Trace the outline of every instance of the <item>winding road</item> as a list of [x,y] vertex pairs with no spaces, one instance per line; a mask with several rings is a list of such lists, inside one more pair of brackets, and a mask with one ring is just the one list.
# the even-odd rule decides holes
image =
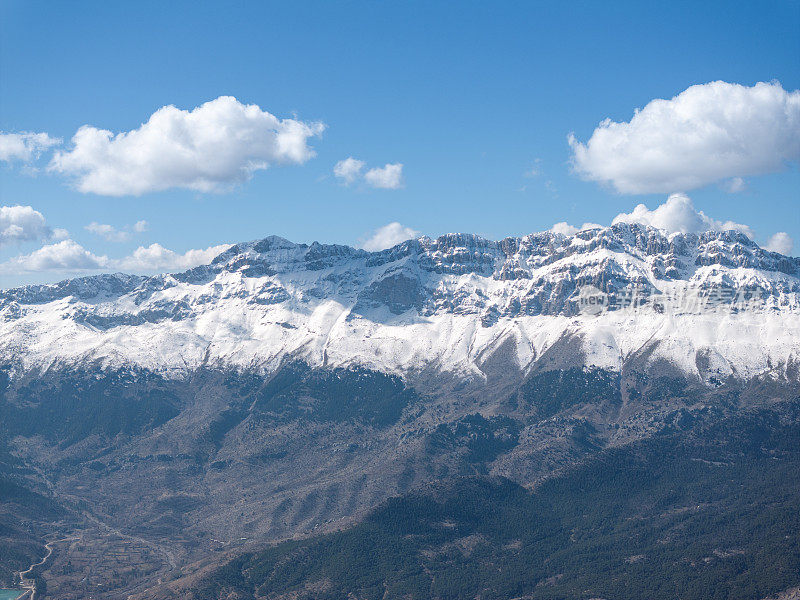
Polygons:
[[36,600],[36,583],[35,579],[28,579],[28,575],[36,568],[44,565],[52,554],[53,550],[53,545],[62,542],[80,539],[79,537],[69,537],[45,543],[46,552],[45,556],[38,562],[31,565],[27,570],[19,572],[20,586],[26,591],[16,600],[22,600],[29,597],[32,600]]

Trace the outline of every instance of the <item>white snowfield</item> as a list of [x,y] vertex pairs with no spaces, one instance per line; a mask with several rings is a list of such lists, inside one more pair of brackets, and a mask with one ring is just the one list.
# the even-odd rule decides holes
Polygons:
[[[689,376],[708,383],[732,377],[746,379],[761,375],[796,380],[800,355],[800,260],[766,252],[737,232],[668,235],[656,229],[624,224],[568,235],[545,233],[495,242],[464,234],[412,240],[385,251],[371,253],[342,246],[298,245],[276,237],[231,247],[210,265],[179,274],[149,277],[106,275],[0,292],[0,365],[8,365],[13,377],[54,369],[139,367],[178,378],[201,366],[272,371],[286,359],[301,359],[313,366],[361,366],[406,377],[431,369],[470,378],[484,378],[483,366],[498,349],[511,368],[525,373],[563,347],[552,369],[566,363],[620,370],[635,359],[638,369],[667,362]],[[587,293],[601,294],[600,309],[580,304]]]

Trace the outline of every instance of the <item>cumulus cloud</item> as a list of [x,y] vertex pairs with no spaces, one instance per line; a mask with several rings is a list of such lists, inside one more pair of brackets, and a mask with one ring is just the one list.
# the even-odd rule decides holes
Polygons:
[[765,244],[764,248],[770,251],[779,253],[785,255],[791,255],[794,247],[793,239],[785,232],[777,232],[769,238],[768,242]]
[[30,253],[12,258],[0,264],[0,273],[15,274],[54,271],[77,272],[114,270],[138,273],[178,271],[209,263],[218,255],[229,248],[230,244],[215,245],[205,249],[193,249],[183,253],[174,252],[156,243],[146,247],[139,247],[131,255],[118,259],[113,259],[103,255],[96,255],[71,239],[62,241],[44,246]]
[[366,163],[353,157],[349,157],[336,163],[333,170],[335,176],[343,181],[347,186],[359,181],[363,181],[371,187],[382,189],[400,189],[403,185],[402,173],[403,163],[388,163],[383,167],[376,167],[363,172]]
[[[708,231],[722,231],[735,230],[741,232],[751,239],[755,237],[750,226],[730,221],[721,221],[710,217],[702,211],[696,209],[689,197],[680,192],[669,196],[664,203],[651,210],[643,204],[639,204],[629,213],[620,213],[613,219],[612,224],[621,223],[637,224],[654,227],[669,233],[702,233]],[[793,239],[785,232],[777,232],[762,246],[764,249],[786,255],[790,255],[794,247]],[[566,222],[558,222],[551,227],[550,232],[570,236],[583,230],[601,228],[602,225],[594,223],[585,223],[580,227],[573,226]]]
[[57,237],[63,230],[53,231],[47,224],[43,215],[29,206],[14,205],[16,206],[0,206],[0,247],[4,245]]
[[368,251],[378,251],[390,248],[404,241],[421,236],[420,232],[416,231],[412,228],[406,227],[397,222],[392,222],[374,231],[370,237],[362,243],[361,247]]
[[783,170],[789,162],[800,161],[800,91],[786,92],[779,83],[759,83],[751,87],[718,81],[691,87],[669,100],[653,99],[628,122],[602,121],[585,144],[569,135],[574,170],[583,178],[612,185],[618,192],[634,194],[687,191],[718,181],[745,177]]
[[387,164],[381,168],[373,168],[367,171],[364,176],[365,181],[372,187],[386,189],[399,189],[403,186],[402,175],[403,164],[399,163],[393,164]]
[[754,234],[749,226],[729,221],[719,221],[708,216],[702,211],[697,210],[689,197],[684,194],[677,193],[669,196],[666,202],[651,211],[643,204],[637,205],[631,213],[622,213],[616,216],[612,223],[635,223],[652,226],[666,231],[670,233],[699,233],[711,230],[717,231],[736,230],[740,231],[752,239]]
[[549,231],[553,233],[560,234],[568,236],[573,235],[580,230],[579,228],[571,225],[566,222],[559,222],[554,224]]
[[27,163],[39,158],[40,155],[52,147],[61,143],[60,139],[51,137],[46,133],[23,132],[21,133],[8,133],[0,132],[0,161],[18,161]]
[[137,248],[131,255],[122,259],[111,261],[114,267],[123,271],[144,272],[183,270],[210,263],[219,254],[230,248],[231,244],[216,245],[205,249],[193,249],[181,254],[168,249],[154,242],[151,246]]
[[118,242],[125,242],[130,240],[131,234],[129,231],[119,230],[110,225],[93,222],[86,226],[85,229],[109,241]]
[[549,231],[553,233],[560,234],[568,236],[573,235],[578,232],[584,230],[601,228],[602,226],[595,223],[586,222],[580,227],[576,227],[571,225],[566,222],[560,222],[553,225]]
[[126,226],[122,229],[118,229],[112,225],[92,222],[84,228],[108,241],[115,242],[128,242],[132,237],[133,233],[142,233],[148,229],[148,225],[147,221],[141,220],[130,226]]
[[349,157],[336,163],[333,170],[335,176],[343,180],[345,184],[349,185],[353,183],[361,177],[362,171],[366,163],[353,157]]
[[188,111],[171,105],[160,108],[139,129],[118,133],[85,125],[72,137],[72,149],[56,152],[48,169],[74,178],[77,189],[83,192],[113,196],[136,195],[174,188],[182,188],[206,192],[223,191],[250,178],[255,171],[266,169],[271,165],[302,164],[316,154],[309,145],[309,139],[320,135],[326,127],[321,123],[278,118],[254,104],[246,105],[229,96],[223,96]]
[[43,246],[29,254],[16,257],[10,259],[0,265],[0,272],[15,273],[51,271],[79,271],[105,269],[109,262],[107,257],[94,255],[72,240],[68,239],[52,244]]

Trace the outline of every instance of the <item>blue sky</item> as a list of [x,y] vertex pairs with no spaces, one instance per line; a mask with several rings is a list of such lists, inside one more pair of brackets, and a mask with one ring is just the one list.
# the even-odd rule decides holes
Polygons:
[[[87,2],[62,3],[6,0],[0,2],[0,132],[36,132],[64,140],[32,157],[10,159],[0,166],[0,205],[30,207],[45,220],[41,235],[10,237],[0,247],[0,288],[35,281],[53,281],[97,267],[81,263],[47,263],[15,269],[14,259],[66,240],[117,267],[138,248],[156,243],[177,253],[276,234],[293,240],[363,244],[375,230],[393,222],[430,236],[462,230],[496,239],[548,229],[557,222],[606,224],[641,203],[654,210],[673,192],[685,192],[709,219],[745,225],[760,244],[780,230],[800,245],[800,174],[791,135],[799,123],[776,123],[769,111],[782,111],[780,93],[752,106],[769,112],[766,126],[733,120],[746,141],[768,131],[751,154],[776,152],[769,165],[723,164],[729,157],[724,147],[701,168],[690,190],[637,168],[635,184],[622,184],[621,174],[642,152],[634,146],[614,164],[606,163],[609,146],[588,144],[603,119],[627,123],[654,99],[672,99],[692,86],[721,81],[751,89],[758,82],[776,82],[787,97],[800,88],[800,2],[481,2]],[[72,152],[72,137],[83,124],[117,133],[136,130],[164,105],[187,111],[222,96],[310,126],[324,122],[324,132],[306,138],[308,154],[300,159],[277,160],[248,179],[235,178],[208,191],[155,184],[134,195],[125,187],[81,190],[81,172],[48,168],[54,152]],[[693,107],[719,102],[719,113],[756,95],[732,98],[731,88],[701,88]],[[366,172],[402,163],[402,177],[387,189],[374,186]],[[336,163],[351,156],[365,163],[350,185],[332,172]],[[660,156],[680,162],[683,148],[679,134],[663,136]],[[576,169],[569,134],[591,151]],[[90,223],[112,226],[113,230],[86,229]],[[164,162],[155,146],[152,160]]]

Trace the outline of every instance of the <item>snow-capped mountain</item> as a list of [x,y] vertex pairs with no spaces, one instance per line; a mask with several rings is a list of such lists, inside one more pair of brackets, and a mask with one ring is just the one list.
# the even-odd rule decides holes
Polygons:
[[[566,236],[548,232],[495,241],[463,233],[411,240],[377,253],[337,245],[297,244],[275,237],[234,245],[209,264],[181,273],[148,277],[114,274],[69,280],[53,285],[29,286],[0,292],[0,358],[14,373],[91,364],[106,367],[134,366],[175,375],[206,365],[273,370],[286,359],[299,359],[313,366],[360,366],[408,377],[444,372],[468,379],[485,377],[485,364],[501,349],[506,366],[524,375],[534,370],[578,365],[619,370],[630,364],[642,370],[677,368],[684,375],[707,382],[766,374],[796,380],[800,348],[800,260],[765,251],[741,233],[672,234],[639,225],[619,224]],[[596,294],[597,310],[587,310],[586,293]]]
[[[320,244],[297,244],[276,237],[235,245],[206,265],[181,273],[150,277],[110,274],[0,291],[0,437],[13,461],[19,481],[64,503],[81,527],[98,528],[100,554],[122,533],[156,551],[155,563],[164,563],[144,579],[157,587],[166,573],[256,544],[340,529],[389,498],[441,481],[478,474],[500,476],[530,488],[625,447],[633,452],[668,439],[674,448],[694,438],[713,446],[708,427],[720,427],[736,440],[743,429],[732,419],[747,418],[758,424],[757,452],[766,461],[760,442],[777,422],[796,423],[800,367],[800,260],[765,251],[740,233],[670,234],[638,225],[619,224],[566,236],[547,232],[496,242],[465,234],[410,240],[380,252]],[[89,507],[93,520],[72,511],[72,506]],[[49,517],[38,525],[55,537]]]

